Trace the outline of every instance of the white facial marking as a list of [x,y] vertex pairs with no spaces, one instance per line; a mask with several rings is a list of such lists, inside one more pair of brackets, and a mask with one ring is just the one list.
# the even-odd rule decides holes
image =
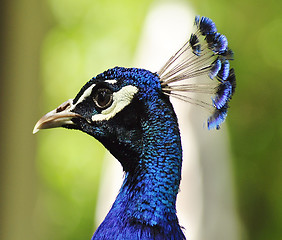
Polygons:
[[113,79],[109,79],[111,80],[106,80],[104,81],[110,84],[114,84],[117,83],[117,80]]
[[93,84],[89,87],[88,87],[80,97],[76,103],[77,104],[72,105],[70,109],[71,110],[75,108],[75,106],[81,102],[91,94],[92,90],[95,86],[97,84]]
[[104,110],[99,114],[93,115],[92,117],[92,121],[97,121],[108,120],[113,117],[125,107],[130,104],[135,93],[137,93],[138,89],[137,87],[129,85],[124,87],[117,92],[113,93],[113,101],[112,105],[108,108]]

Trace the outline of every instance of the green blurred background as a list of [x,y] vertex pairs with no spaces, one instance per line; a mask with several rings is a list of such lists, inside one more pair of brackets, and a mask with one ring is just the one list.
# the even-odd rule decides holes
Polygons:
[[[41,116],[69,98],[73,98],[82,85],[93,76],[116,65],[131,67],[134,54],[146,14],[153,1],[149,0],[138,1],[126,0],[115,1],[105,0],[18,0],[12,1],[2,0],[0,11],[1,28],[0,101],[1,110],[0,115],[1,146],[0,157],[0,218],[0,239],[6,240],[15,239],[65,240],[80,239],[90,239],[95,228],[94,217],[96,200],[103,157],[105,152],[104,147],[92,138],[79,132],[61,129],[43,132],[35,136],[31,134],[34,124]],[[246,235],[242,239],[268,240],[282,240],[282,113],[281,109],[282,71],[282,53],[280,44],[282,43],[282,2],[278,0],[247,0],[228,1],[220,0],[188,1],[197,14],[210,17],[215,21],[219,30],[227,35],[230,44],[235,53],[236,61],[232,63],[235,68],[238,82],[237,91],[232,102],[228,120],[239,213]]]

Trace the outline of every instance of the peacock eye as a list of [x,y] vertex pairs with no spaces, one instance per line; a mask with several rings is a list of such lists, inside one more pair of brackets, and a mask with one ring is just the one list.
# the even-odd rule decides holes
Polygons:
[[93,99],[98,108],[104,109],[108,107],[112,104],[113,100],[113,94],[111,90],[106,88],[99,88],[94,92]]

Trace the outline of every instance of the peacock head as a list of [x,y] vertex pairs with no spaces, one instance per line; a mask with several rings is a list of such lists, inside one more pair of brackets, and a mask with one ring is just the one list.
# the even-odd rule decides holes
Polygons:
[[[174,113],[169,100],[169,96],[175,97],[209,110],[211,114],[207,121],[207,127],[218,129],[226,117],[229,101],[234,93],[236,84],[234,70],[230,68],[229,61],[233,59],[233,53],[228,47],[228,43],[225,36],[217,32],[215,25],[208,17],[195,17],[195,31],[181,49],[172,57],[168,61],[157,74],[144,69],[116,67],[98,75],[85,84],[74,99],[70,99],[54,110],[43,116],[37,123],[33,132],[35,133],[41,129],[60,127],[78,129],[93,136],[101,142],[119,159],[119,154],[124,159],[138,159],[141,153],[143,128],[142,124],[148,116],[148,106],[153,106],[161,100],[171,111],[172,116]],[[209,94],[210,98],[201,99],[201,95],[205,97]]]
[[[97,126],[104,125],[129,106],[138,104],[138,102],[153,102],[161,92],[161,86],[157,74],[154,74],[147,70],[134,68],[129,68],[115,67],[104,72],[93,78],[83,86],[74,99],[70,99],[62,104],[54,110],[48,113],[39,120],[34,129],[34,134],[40,129],[60,127],[79,129],[92,135],[96,133],[95,137],[99,134],[99,130],[94,128]],[[89,128],[93,129],[89,132]],[[139,108],[137,108],[138,113]],[[127,124],[128,122],[123,123]]]
[[80,130],[94,137],[102,143],[109,149],[116,158],[121,159],[123,165],[126,170],[134,165],[134,160],[139,158],[141,154],[142,125],[143,119],[146,115],[145,105],[153,105],[156,99],[163,98],[168,99],[168,97],[162,93],[160,81],[158,75],[143,69],[115,67],[104,72],[93,78],[83,86],[74,99],[70,99],[52,111],[43,116],[37,123],[33,131],[35,133],[42,129],[61,127]]

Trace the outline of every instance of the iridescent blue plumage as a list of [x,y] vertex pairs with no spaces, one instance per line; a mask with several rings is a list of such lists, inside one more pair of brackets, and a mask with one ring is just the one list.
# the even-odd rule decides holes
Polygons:
[[213,21],[210,19],[206,17],[202,17],[196,16],[195,19],[195,24],[198,28],[200,31],[202,35],[212,34],[218,31]]
[[223,58],[222,57],[222,61],[220,70],[219,70],[217,75],[218,79],[224,81],[228,78],[229,74],[230,66],[229,61]]
[[219,109],[223,108],[230,99],[232,95],[232,86],[230,82],[226,81],[219,85],[216,94],[216,96],[212,99],[214,104],[217,109]]
[[[109,213],[94,235],[92,239],[185,239],[178,222],[175,206],[181,175],[181,169],[182,155],[180,138],[176,116],[170,103],[167,96],[163,94],[158,76],[146,70],[133,68],[129,69],[116,67],[101,74],[92,80],[93,82],[101,80],[116,79],[118,88],[117,90],[127,85],[139,87],[135,97],[136,101],[131,108],[126,109],[124,114],[131,114],[132,108],[139,110],[140,132],[142,141],[130,141],[131,148],[140,149],[126,161],[129,161],[135,165],[129,169],[126,166],[126,174],[124,182],[119,194]],[[108,138],[100,140],[125,167],[124,155],[115,151],[124,152],[128,150],[123,138],[116,142]],[[124,116],[117,116],[115,122],[124,121]],[[116,134],[112,129],[111,134],[115,140]],[[123,131],[118,133],[124,135]]]
[[222,64],[220,59],[218,57],[211,65],[211,69],[209,75],[210,78],[213,79],[214,79],[214,77],[218,75],[219,71],[221,70]]
[[[177,118],[169,97],[179,98],[209,110],[211,114],[207,121],[208,129],[219,128],[227,116],[228,104],[235,90],[236,84],[234,70],[230,68],[229,60],[233,60],[233,52],[229,49],[226,37],[218,33],[214,23],[211,19],[204,17],[195,17],[196,30],[184,45],[164,66],[159,72],[153,73],[144,69],[116,67],[108,70],[98,75],[85,84],[74,99],[69,100],[41,118],[34,128],[34,133],[40,129],[56,127],[62,127],[80,130],[96,138],[112,153],[121,164],[125,172],[125,179],[118,195],[111,209],[94,234],[92,240],[106,240],[110,239],[131,240],[184,240],[185,237],[179,224],[176,212],[176,199],[181,178],[182,156],[182,150]],[[200,95],[209,97],[209,101],[200,99]],[[192,92],[192,96],[184,95]]]
[[217,54],[218,53],[222,54],[223,53],[227,50],[228,43],[227,38],[223,35],[219,33],[215,32],[217,33],[207,34],[206,36],[206,40],[210,49]]
[[227,116],[227,110],[228,106],[226,103],[224,106],[218,109],[215,109],[214,113],[209,117],[207,122],[208,128],[209,129],[215,129],[213,128],[219,129],[221,124],[224,122]]

